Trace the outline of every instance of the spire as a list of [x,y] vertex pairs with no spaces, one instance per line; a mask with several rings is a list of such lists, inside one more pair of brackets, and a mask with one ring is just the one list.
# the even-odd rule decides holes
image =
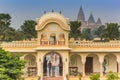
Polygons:
[[84,13],[81,5],[80,8],[77,19],[79,21],[85,21],[85,18]]
[[95,22],[94,18],[91,12],[89,19],[88,20],[88,24],[95,23]]
[[99,17],[96,23],[98,25],[102,25],[101,19]]

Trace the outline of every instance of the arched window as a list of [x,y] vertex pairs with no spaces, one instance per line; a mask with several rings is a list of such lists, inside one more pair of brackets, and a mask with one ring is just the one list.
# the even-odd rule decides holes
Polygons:
[[55,45],[56,43],[56,35],[57,34],[53,33],[49,35],[51,36],[50,37],[49,41],[50,45]]
[[36,66],[36,60],[35,56],[31,55],[27,55],[25,58],[25,59],[27,63],[28,68],[29,67]]
[[59,36],[59,40],[58,44],[60,45],[64,45],[65,43],[65,36],[62,32]]
[[47,45],[48,43],[48,39],[46,34],[44,33],[42,34],[41,35],[40,44],[43,45]]
[[37,73],[37,68],[36,59],[34,55],[29,55],[25,56],[25,61],[27,62],[26,66],[27,65],[26,69],[27,68],[26,74],[29,76],[35,76]]

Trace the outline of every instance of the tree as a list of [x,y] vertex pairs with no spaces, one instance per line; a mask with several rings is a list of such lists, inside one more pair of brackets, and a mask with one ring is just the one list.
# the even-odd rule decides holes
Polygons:
[[23,24],[20,29],[23,34],[24,34],[24,38],[27,39],[36,38],[37,37],[37,33],[35,29],[36,22],[32,20],[26,20]]
[[22,70],[25,66],[25,61],[21,60],[20,59],[18,56],[12,56],[10,52],[4,51],[1,47],[0,49],[0,80],[19,80],[22,74]]
[[80,37],[80,30],[79,29],[81,25],[81,22],[75,21],[71,21],[70,23],[70,27],[71,29],[69,35],[70,38],[72,38],[72,37],[76,39]]
[[91,29],[89,28],[84,28],[82,32],[82,38],[88,40],[92,40],[93,38],[91,34]]
[[107,24],[107,28],[105,30],[105,34],[106,38],[110,39],[111,40],[118,39],[118,38],[120,35],[119,29],[120,27],[117,23],[109,23],[111,24]]
[[0,16],[0,40],[5,40],[6,34],[5,36],[6,32],[6,31],[9,27],[11,23],[11,16],[8,14],[1,13]]
[[105,39],[105,26],[103,25],[99,27],[95,33],[97,36],[101,38],[101,41],[104,37]]

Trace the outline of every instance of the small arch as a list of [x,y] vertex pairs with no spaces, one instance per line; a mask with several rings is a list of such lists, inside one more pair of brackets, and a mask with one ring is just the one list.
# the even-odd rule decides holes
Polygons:
[[117,57],[116,55],[111,53],[112,54],[106,54],[104,57],[103,66],[104,64],[103,68],[103,72],[106,73],[110,71],[117,72],[118,72],[118,68]]
[[74,54],[70,56],[70,60],[69,67],[70,65],[69,70],[69,74],[72,75],[74,74],[72,73],[76,73],[76,74],[73,75],[77,75],[77,73],[81,73],[82,73],[82,66],[83,64],[82,63],[81,56],[77,54]]
[[58,44],[60,45],[64,45],[65,43],[65,37],[64,33],[60,33],[62,34],[59,34],[59,39]]
[[26,68],[26,72],[24,72],[28,75],[26,76],[36,76],[37,74],[37,68],[36,57],[33,55],[29,54],[25,56],[24,59],[27,63],[26,65],[27,67]]
[[47,45],[48,43],[48,39],[46,34],[44,33],[41,34],[40,43],[42,45]]
[[55,33],[51,33],[50,35],[49,42],[50,45],[55,45],[56,43],[56,34]]
[[27,62],[28,63],[27,66],[37,66],[36,61],[36,57],[35,56],[30,54],[31,55],[26,55],[24,58]]

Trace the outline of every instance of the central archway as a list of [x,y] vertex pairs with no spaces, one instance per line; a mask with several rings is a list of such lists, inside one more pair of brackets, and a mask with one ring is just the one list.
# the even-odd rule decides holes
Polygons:
[[44,76],[53,77],[62,76],[63,72],[63,65],[62,58],[60,54],[55,52],[51,52],[47,53],[44,57],[43,66],[43,74]]

